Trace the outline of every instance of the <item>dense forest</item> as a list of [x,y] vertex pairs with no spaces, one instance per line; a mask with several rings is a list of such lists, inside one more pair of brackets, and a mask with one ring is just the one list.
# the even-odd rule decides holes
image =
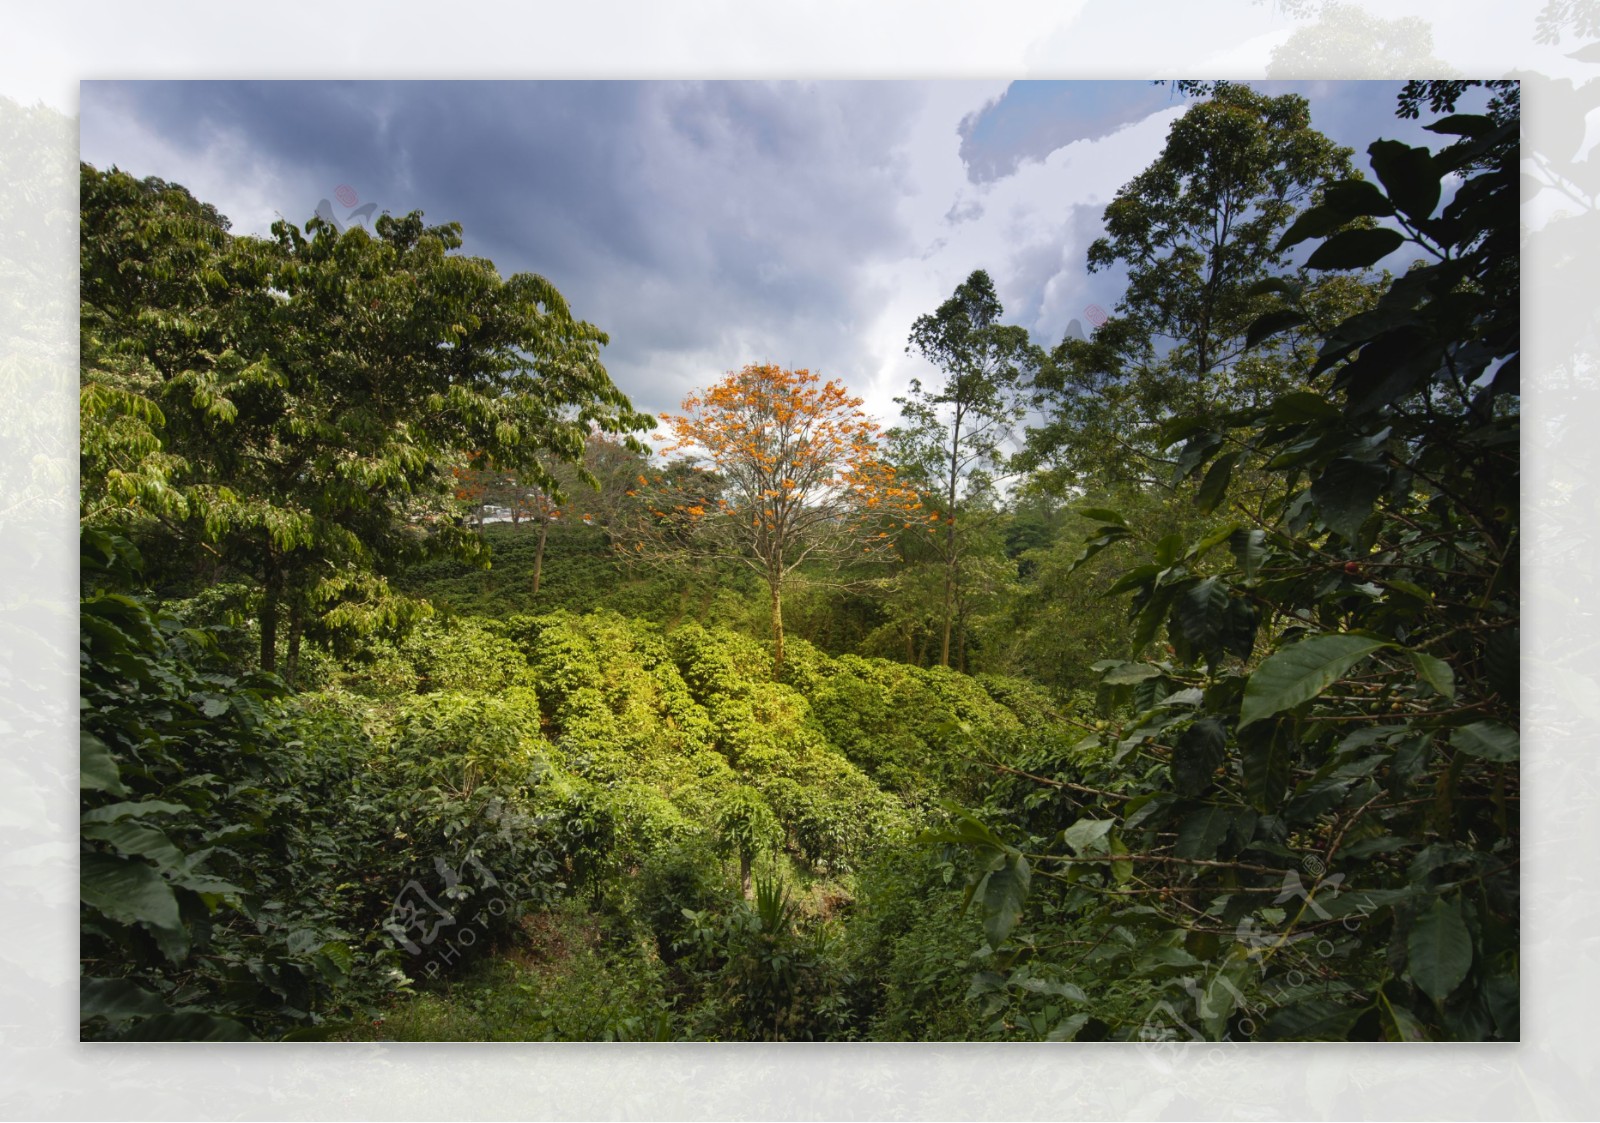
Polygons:
[[81,1035],[88,1040],[1514,1040],[1519,1037],[1518,88],[1513,82],[1408,83],[1396,113],[1425,120],[1437,144],[1372,143],[1371,178],[1311,123],[1307,101],[1220,82],[1177,84],[1191,100],[1155,162],[1116,193],[1086,264],[1128,274],[1121,302],[1091,333],[1040,344],[1012,323],[983,269],[904,330],[928,369],[879,428],[841,372],[782,368],[733,356],[672,414],[647,417],[614,385],[601,360],[606,332],[576,317],[555,285],[463,253],[463,230],[409,213],[342,230],[321,218],[248,237],[178,183],[81,166]]

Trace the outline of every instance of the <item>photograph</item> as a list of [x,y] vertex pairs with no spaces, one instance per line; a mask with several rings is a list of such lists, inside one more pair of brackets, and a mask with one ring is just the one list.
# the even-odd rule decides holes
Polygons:
[[[83,1042],[851,1042],[1120,1043],[1160,1066],[1195,1044],[1521,1042],[1521,276],[1525,242],[1561,227],[1589,165],[1541,135],[1538,159],[1524,152],[1521,79],[1411,80],[88,80],[79,87],[77,247],[80,859],[78,1038]],[[1278,73],[1315,72],[1289,38]]]

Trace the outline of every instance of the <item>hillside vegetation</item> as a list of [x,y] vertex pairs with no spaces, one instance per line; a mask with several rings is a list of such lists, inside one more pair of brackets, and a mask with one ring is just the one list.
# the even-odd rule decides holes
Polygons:
[[[1054,1040],[1516,1040],[1520,1033],[1517,88],[1492,82],[1484,114],[1449,113],[1474,83],[1411,83],[1400,111],[1434,105],[1437,150],[1375,141],[1372,182],[1310,124],[1306,100],[1202,82],[1156,163],[1117,194],[1089,263],[1128,265],[1130,288],[1106,323],[1047,352],[1010,324],[982,269],[912,328],[911,342],[939,371],[907,392],[900,425],[882,432],[838,380],[752,363],[685,399],[668,459],[634,436],[650,428],[598,362],[605,333],[575,318],[550,282],[461,254],[461,229],[384,215],[368,230],[276,223],[270,239],[231,235],[226,218],[176,185],[83,166],[81,1033],[88,1039]],[[1399,277],[1374,268],[1404,248],[1417,258]],[[1026,416],[1038,422],[1011,448],[1000,437]]]

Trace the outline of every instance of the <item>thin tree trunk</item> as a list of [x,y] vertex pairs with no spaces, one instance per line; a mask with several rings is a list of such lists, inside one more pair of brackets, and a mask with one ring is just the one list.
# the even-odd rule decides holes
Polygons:
[[276,670],[276,648],[279,600],[278,582],[275,577],[268,579],[259,612],[260,636],[260,665],[263,672],[273,674]]
[[949,667],[950,643],[957,561],[955,524],[962,411],[958,404],[953,420],[950,471],[947,488],[947,500],[948,524],[946,534],[946,560],[942,617],[942,629],[941,666]]
[[946,566],[944,578],[942,620],[942,641],[940,666],[949,667],[950,643],[952,627],[954,583],[953,561]]
[[746,900],[753,899],[753,877],[752,873],[753,861],[751,853],[747,851],[741,851],[740,858],[740,868],[741,884],[743,895]]
[[533,594],[537,595],[539,591],[542,572],[542,563],[546,540],[548,525],[548,518],[541,518],[539,534],[536,550],[535,567],[533,577]]
[[774,645],[774,678],[776,679],[781,668],[784,656],[783,627],[780,587],[778,583],[770,582],[773,641]]
[[285,666],[285,681],[291,687],[296,687],[303,626],[302,606],[296,603],[291,605],[289,612],[289,624],[288,645]]

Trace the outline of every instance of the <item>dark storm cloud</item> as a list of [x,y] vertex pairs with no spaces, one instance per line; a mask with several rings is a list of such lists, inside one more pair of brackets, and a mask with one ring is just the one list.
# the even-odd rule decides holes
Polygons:
[[740,83],[163,83],[85,84],[83,116],[117,108],[175,147],[198,152],[231,146],[276,169],[301,197],[283,199],[277,209],[301,222],[342,184],[385,211],[423,210],[431,222],[460,221],[468,250],[493,259],[503,272],[536,271],[552,279],[581,315],[610,333],[607,364],[620,384],[648,409],[674,405],[686,390],[744,362],[768,359],[842,373],[856,358],[857,334],[873,313],[858,267],[883,255],[901,255],[910,243],[894,212],[904,175],[893,153],[918,99],[914,88],[898,84],[775,86]]
[[[1190,103],[1173,85],[1130,81],[1098,82],[1014,81],[1000,97],[960,122],[961,155],[972,183],[986,183],[1013,174],[1024,161],[1039,161],[1072,142],[1098,139],[1164,108]],[[1314,126],[1357,152],[1356,164],[1366,170],[1365,147],[1380,135],[1420,145],[1439,138],[1422,130],[1421,122],[1394,118],[1401,81],[1252,81],[1246,84],[1271,97],[1294,92],[1310,99]],[[1470,95],[1465,101],[1485,99],[1480,95]]]
[[959,129],[962,140],[960,152],[972,183],[985,183],[1014,173],[1024,160],[1041,161],[1058,149],[1076,141],[1098,139],[1126,125],[1131,124],[1168,105],[1177,96],[1171,88],[1146,82],[1089,82],[1014,81],[1000,98],[963,119]]

